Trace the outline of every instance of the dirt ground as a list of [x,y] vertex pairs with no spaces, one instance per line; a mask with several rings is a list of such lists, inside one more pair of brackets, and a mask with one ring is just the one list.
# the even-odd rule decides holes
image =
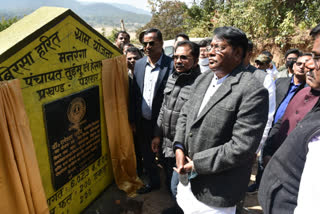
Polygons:
[[[125,193],[117,188],[115,184],[113,184],[104,191],[87,209],[82,212],[82,214],[161,214],[162,211],[169,207],[173,206],[174,202],[170,195],[165,187],[164,183],[162,183],[161,189],[142,195],[132,198],[127,197]],[[257,197],[257,193],[253,194],[247,194],[244,202],[244,206],[241,214],[263,214],[262,210],[258,203]],[[251,179],[250,184],[255,179],[256,169],[256,164],[253,169],[253,174],[251,175]],[[161,171],[161,177],[164,182],[164,173],[165,172]]]
[[[245,198],[243,211],[242,212],[241,214],[263,214],[262,208],[261,207],[258,202],[257,193],[257,192],[253,194],[249,194],[247,193]],[[252,172],[249,185],[252,184],[255,179],[255,176],[257,172],[257,162],[255,162]]]

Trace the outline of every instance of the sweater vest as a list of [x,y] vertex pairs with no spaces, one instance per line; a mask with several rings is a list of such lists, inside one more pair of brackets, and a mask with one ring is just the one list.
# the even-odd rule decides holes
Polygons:
[[320,111],[315,111],[315,109],[308,113],[305,117],[289,135],[274,155],[268,164],[265,170],[260,184],[258,198],[265,214],[277,213],[286,214],[292,214],[297,205],[297,201],[301,177],[305,164],[306,158],[308,151],[308,142],[315,136],[320,134]]

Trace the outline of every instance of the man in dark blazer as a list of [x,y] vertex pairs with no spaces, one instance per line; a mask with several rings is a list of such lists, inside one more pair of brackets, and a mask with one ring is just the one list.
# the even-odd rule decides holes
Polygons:
[[[300,101],[299,97],[303,96],[304,91],[310,87],[304,87],[306,83],[304,82],[306,78],[306,74],[309,70],[305,65],[312,60],[312,56],[309,54],[305,54],[304,56],[300,56],[297,60],[293,67],[294,71],[294,75],[292,81],[296,86],[297,82],[297,77],[301,75],[304,81],[300,80],[302,86],[298,93],[296,92],[290,92],[293,94],[291,99],[286,105],[283,113],[271,129],[265,145],[262,152],[263,165],[266,166],[273,155],[284,141],[289,132],[291,132],[298,122],[303,118],[301,109],[308,112],[313,106],[305,105],[308,107],[303,107],[306,103],[311,103],[310,101],[313,96],[309,95],[306,96],[306,100],[297,103],[296,100]],[[280,109],[288,95],[287,95],[278,108],[277,113]],[[299,119],[292,116],[292,112],[294,112],[293,115],[298,117]],[[320,96],[316,92],[316,97]]]
[[[173,60],[164,54],[162,49],[163,41],[161,32],[157,29],[151,28],[144,33],[143,40],[144,51],[146,56],[136,62],[134,70],[133,87],[132,85],[133,92],[131,97],[130,116],[130,121],[136,131],[138,148],[137,157],[138,170],[144,167],[149,180],[147,184],[137,192],[140,194],[149,192],[153,189],[156,189],[160,187],[160,179],[158,170],[155,161],[155,155],[151,150],[151,142],[159,113],[163,99],[163,93],[167,80],[173,69]],[[141,159],[143,159],[143,164],[141,165]]]
[[180,175],[180,182],[178,186],[177,201],[180,207],[188,213],[194,212],[201,213],[217,212],[227,214],[234,214],[236,209],[235,205],[244,197],[250,177],[252,164],[268,118],[268,92],[258,80],[252,74],[244,68],[243,63],[248,43],[246,35],[239,29],[232,27],[221,27],[214,30],[214,35],[209,53],[209,64],[210,70],[198,77],[190,91],[192,95],[183,107],[178,120],[174,144],[177,168],[175,169]]
[[[307,61],[305,66],[308,70],[306,77],[306,81],[309,86],[299,91],[290,102],[287,108],[286,112],[282,118],[283,122],[287,119],[291,129],[286,133],[288,134],[283,143],[272,157],[265,170],[259,191],[258,198],[261,206],[265,214],[277,213],[286,214],[293,214],[318,213],[318,204],[320,200],[320,187],[319,183],[320,177],[319,169],[320,155],[320,121],[320,98],[320,29],[320,23],[316,27],[311,30],[310,35],[313,37],[312,60]],[[296,114],[300,114],[298,121]],[[289,120],[295,120],[291,124]]]
[[[307,86],[306,81],[306,71],[305,63],[311,59],[311,53],[305,53],[297,57],[297,62],[293,66],[293,77],[288,77],[280,78],[276,80],[276,112],[274,116],[273,128],[269,132],[268,138],[273,135],[280,125],[281,123],[277,123],[284,113],[291,99],[302,89]],[[264,155],[260,155],[258,163],[258,169],[255,182],[249,186],[248,191],[249,193],[253,193],[257,191],[259,187],[261,178],[263,173],[264,167],[263,161]],[[262,151],[265,150],[266,146],[268,150],[268,146],[263,145]],[[270,143],[270,139],[268,139],[268,143]]]
[[311,53],[305,53],[299,56],[298,55],[297,61],[294,63],[293,68],[293,77],[281,78],[277,79],[276,84],[276,108],[277,110],[275,116],[274,124],[282,117],[287,106],[290,101],[294,96],[299,91],[305,87],[307,86],[306,83],[306,72],[305,63],[311,59]]

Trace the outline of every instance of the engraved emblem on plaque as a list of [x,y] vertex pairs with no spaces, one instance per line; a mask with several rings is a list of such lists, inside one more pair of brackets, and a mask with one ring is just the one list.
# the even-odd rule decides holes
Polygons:
[[80,128],[80,123],[84,116],[86,112],[86,103],[84,99],[80,97],[75,97],[71,102],[68,108],[67,113],[68,118],[71,123],[69,130],[70,131],[74,129],[77,130]]

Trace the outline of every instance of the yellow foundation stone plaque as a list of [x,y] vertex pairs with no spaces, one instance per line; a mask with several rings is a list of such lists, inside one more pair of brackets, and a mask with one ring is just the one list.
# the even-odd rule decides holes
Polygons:
[[101,76],[102,60],[120,55],[117,48],[69,9],[50,7],[43,7],[34,12],[0,33],[0,81],[15,79],[20,79],[25,106],[29,118],[31,130],[43,184],[46,195],[50,213],[65,214],[79,213],[111,183],[113,178],[112,169],[108,148],[102,95]]

